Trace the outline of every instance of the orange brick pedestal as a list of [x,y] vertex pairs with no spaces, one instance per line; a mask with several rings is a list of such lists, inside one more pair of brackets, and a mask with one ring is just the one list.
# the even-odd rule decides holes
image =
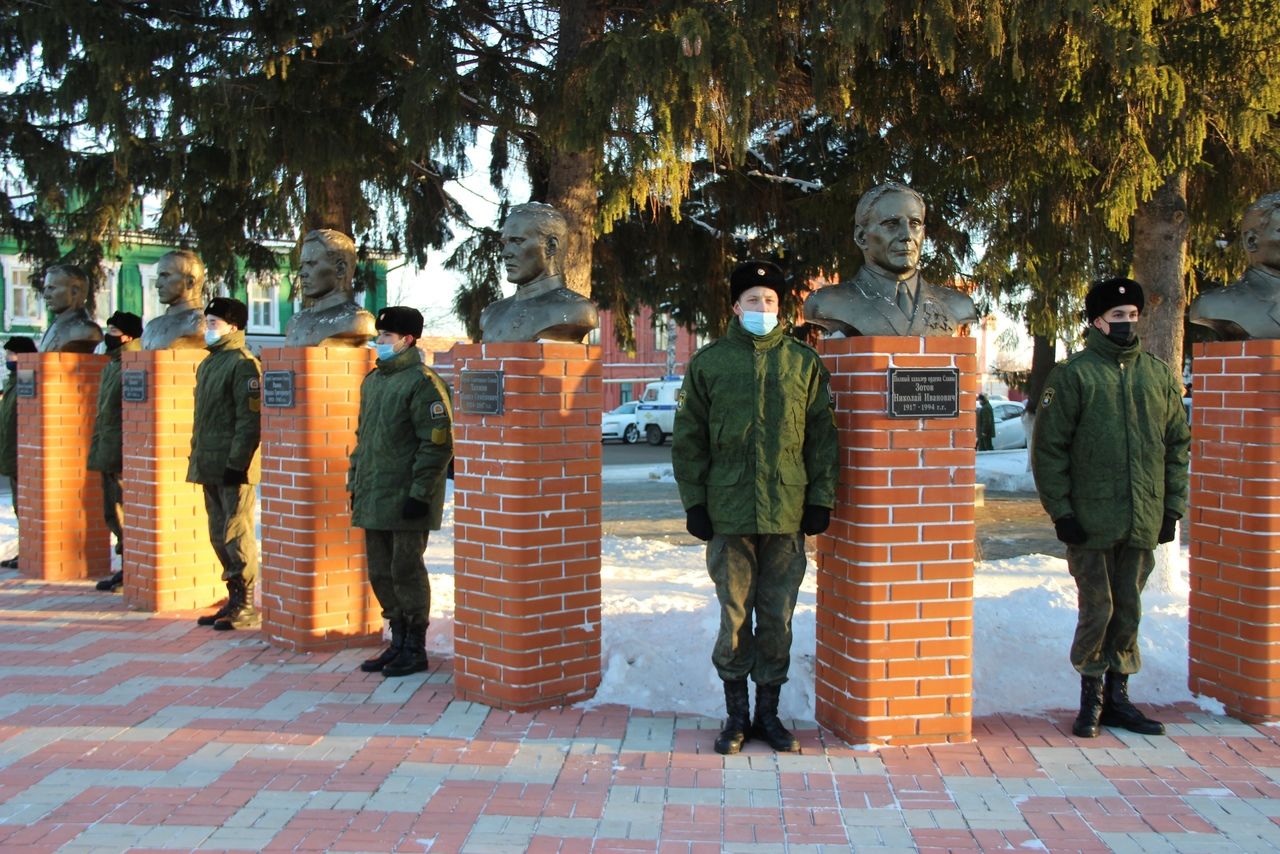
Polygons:
[[83,354],[49,353],[17,355],[19,380],[30,370],[34,378],[23,386],[34,391],[34,397],[18,397],[18,502],[20,571],[28,577],[57,580],[104,576],[110,573],[111,543],[103,512],[100,474],[85,469],[95,417],[100,375],[107,357]]
[[1250,722],[1280,720],[1280,340],[1253,340],[1199,344],[1194,349],[1195,386],[1192,429],[1190,511],[1189,689],[1222,701],[1231,716]]
[[209,542],[208,524],[201,487],[186,482],[193,418],[195,370],[207,352],[201,349],[126,352],[122,358],[122,378],[127,390],[122,404],[124,469],[123,484],[125,517],[124,598],[128,607],[149,611],[178,611],[205,608],[226,597],[220,566]]
[[[458,697],[502,709],[522,711],[571,703],[592,697],[600,682],[600,621],[601,451],[598,420],[602,405],[600,348],[569,344],[503,343],[455,346],[455,684]],[[497,383],[500,373],[502,414],[477,415],[476,410],[497,399],[467,395],[483,378]]]
[[382,617],[366,578],[363,532],[352,527],[346,482],[349,454],[355,444],[360,384],[373,365],[375,354],[369,348],[308,347],[263,349],[264,392],[262,414],[262,553],[261,598],[264,634],[273,644],[295,651],[329,650],[376,642],[381,638]]
[[[966,741],[971,738],[972,610],[975,471],[975,344],[972,339],[863,337],[822,342],[819,349],[832,376],[840,438],[840,484],[831,529],[817,539],[816,715],[818,722],[850,743],[928,743]],[[888,368],[958,368],[960,387],[960,416],[952,418],[888,418]]]

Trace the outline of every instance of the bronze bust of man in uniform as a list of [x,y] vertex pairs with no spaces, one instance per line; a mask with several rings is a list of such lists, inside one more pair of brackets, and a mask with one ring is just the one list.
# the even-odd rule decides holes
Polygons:
[[89,277],[81,267],[68,264],[50,266],[45,273],[42,294],[47,309],[56,315],[40,341],[39,352],[57,352],[92,353],[100,342],[104,341],[102,330],[90,316],[85,307],[90,285]]
[[165,254],[158,260],[156,287],[159,301],[167,307],[165,313],[149,321],[143,331],[141,342],[143,350],[182,349],[204,348],[205,319],[202,305],[206,273],[203,262],[190,250],[176,250]]
[[551,205],[531,203],[512,208],[502,230],[503,258],[508,280],[518,285],[515,295],[499,300],[485,308],[479,319],[484,342],[528,342],[542,340],[578,342],[599,324],[596,303],[564,286],[561,253],[567,232],[567,224],[563,216]]
[[326,228],[309,231],[303,239],[300,262],[299,277],[305,307],[291,317],[286,326],[284,347],[335,346],[364,346],[377,334],[373,315],[355,303],[352,296],[357,257],[356,246],[350,237],[335,230]]
[[921,195],[905,184],[891,182],[877,186],[862,196],[856,208],[854,238],[864,255],[865,264],[851,281],[823,288],[807,298],[804,307],[805,321],[823,327],[829,335],[898,336],[953,336],[961,325],[974,322],[978,315],[970,297],[954,289],[930,284],[920,276],[918,268],[924,233],[925,204]]
[[1250,266],[1240,279],[1226,287],[1204,293],[1191,304],[1189,319],[1193,322],[1213,329],[1221,340],[1280,339],[1280,192],[1272,192],[1262,196],[1245,210],[1241,226],[1242,238]]

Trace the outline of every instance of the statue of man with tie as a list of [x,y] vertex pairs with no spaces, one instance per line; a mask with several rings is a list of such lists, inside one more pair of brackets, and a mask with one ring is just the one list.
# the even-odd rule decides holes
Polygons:
[[921,195],[905,184],[891,181],[871,189],[861,197],[855,211],[854,240],[864,254],[865,264],[851,281],[819,289],[804,302],[805,321],[823,327],[832,336],[874,335],[879,336],[954,336],[961,325],[976,322],[977,314],[971,298],[957,290],[929,284],[919,274],[919,260],[924,237],[925,204]]

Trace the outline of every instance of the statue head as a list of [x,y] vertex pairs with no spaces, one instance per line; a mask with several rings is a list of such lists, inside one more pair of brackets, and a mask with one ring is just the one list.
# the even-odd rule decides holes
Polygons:
[[59,314],[70,309],[82,308],[86,304],[90,283],[88,275],[81,267],[69,264],[59,264],[48,267],[45,272],[42,296],[49,311]]
[[357,251],[353,240],[349,236],[332,229],[324,228],[308,232],[303,239],[298,277],[301,283],[302,296],[308,300],[315,300],[336,292],[351,293],[356,269]]
[[1260,267],[1276,275],[1280,275],[1280,192],[1272,192],[1262,196],[1244,211],[1241,228],[1243,242],[1250,266]]
[[174,250],[163,255],[158,261],[156,287],[159,300],[162,304],[172,306],[187,303],[195,307],[203,291],[206,275],[204,264],[195,253],[188,250]]
[[559,275],[563,268],[559,252],[567,236],[567,221],[553,206],[541,203],[529,203],[512,208],[502,229],[502,257],[509,281],[523,285],[551,276]]
[[926,207],[923,197],[909,186],[898,182],[889,182],[875,187],[861,197],[855,211],[854,241],[863,252],[866,264],[876,271],[891,278],[907,279],[917,271],[925,233],[924,226]]

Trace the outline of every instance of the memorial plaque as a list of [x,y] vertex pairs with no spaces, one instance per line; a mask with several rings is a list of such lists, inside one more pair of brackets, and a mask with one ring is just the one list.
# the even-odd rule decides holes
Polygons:
[[263,385],[262,402],[265,406],[277,408],[288,408],[294,406],[294,372],[290,370],[271,370],[263,372]]
[[502,371],[470,371],[464,370],[459,373],[459,412],[483,415],[499,415],[503,413],[504,396]]
[[895,418],[946,418],[959,416],[959,370],[955,368],[889,368],[888,373],[888,415]]
[[20,397],[33,398],[36,396],[36,390],[35,369],[18,369],[16,373],[15,392],[16,396]]
[[130,402],[145,402],[147,398],[147,375],[145,370],[124,370],[122,374],[121,386],[122,390],[122,400]]

